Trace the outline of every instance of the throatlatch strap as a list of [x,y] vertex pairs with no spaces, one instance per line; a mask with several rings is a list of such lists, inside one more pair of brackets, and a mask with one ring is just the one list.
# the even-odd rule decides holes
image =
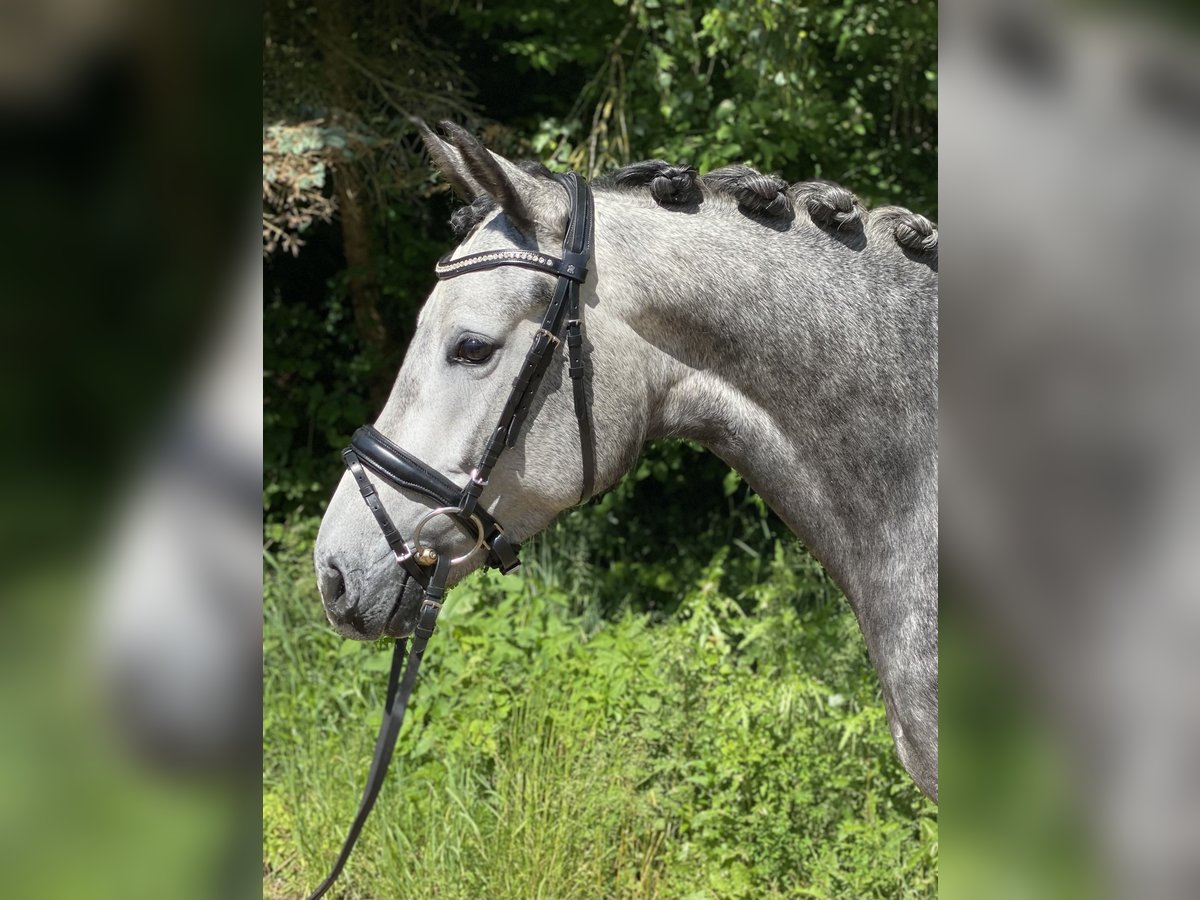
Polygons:
[[416,681],[424,651],[435,626],[449,569],[448,557],[440,557],[429,582],[419,621],[406,655],[405,649],[406,641],[400,640],[395,643],[389,676],[383,716],[362,798],[342,848],[329,874],[307,900],[319,900],[338,878],[350,856],[382,787],[410,697]]

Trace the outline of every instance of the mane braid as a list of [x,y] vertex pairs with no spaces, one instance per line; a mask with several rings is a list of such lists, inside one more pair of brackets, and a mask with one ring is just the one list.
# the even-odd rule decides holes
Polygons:
[[878,225],[889,230],[898,244],[905,249],[917,254],[935,257],[938,249],[938,229],[928,218],[901,207],[885,207],[874,211],[872,221]]
[[681,207],[698,205],[702,199],[697,170],[689,165],[671,165],[662,160],[647,160],[619,168],[604,180],[600,187],[610,184],[616,187],[634,188],[648,186],[653,200],[665,207]]
[[824,229],[838,231],[860,228],[865,224],[866,211],[856,196],[846,188],[828,181],[810,181],[794,184],[790,190],[792,198],[803,205],[814,222]]
[[794,217],[794,208],[787,194],[788,184],[777,175],[766,175],[748,166],[736,165],[717,169],[704,176],[703,183],[717,192],[726,194],[734,198],[743,211],[759,214],[769,219],[788,220]]
[[[802,210],[822,230],[843,234],[864,229],[869,220],[885,227],[899,246],[922,257],[937,257],[938,229],[928,218],[900,207],[884,207],[871,212],[849,189],[830,181],[812,180],[790,185],[777,175],[764,174],[746,165],[726,166],[701,177],[693,166],[671,164],[658,158],[628,164],[593,180],[593,186],[600,190],[648,191],[651,198],[665,209],[694,213],[703,202],[705,193],[731,198],[743,214],[758,219],[787,224]],[[452,213],[451,224],[457,237],[465,236],[496,208],[495,201],[485,195]],[[518,164],[530,174],[549,175],[549,170],[537,161],[525,161]]]

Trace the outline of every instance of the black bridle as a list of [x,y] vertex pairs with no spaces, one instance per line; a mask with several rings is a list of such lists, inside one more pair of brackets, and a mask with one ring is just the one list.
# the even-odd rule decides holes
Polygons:
[[[434,267],[440,280],[507,265],[524,267],[557,276],[553,295],[494,429],[468,482],[460,487],[368,425],[358,429],[341,455],[399,564],[423,588],[424,596],[411,644],[405,638],[395,642],[381,725],[362,799],[343,846],[328,876],[308,899],[320,899],[340,875],[380,791],[427,643],[440,611],[450,567],[486,547],[488,565],[506,573],[519,566],[519,546],[509,540],[500,524],[478,502],[503,449],[515,445],[547,368],[565,335],[582,458],[581,503],[592,497],[595,475],[594,438],[585,380],[582,308],[579,297],[592,251],[593,201],[587,182],[575,173],[554,176],[566,188],[571,206],[561,259],[535,251],[513,249],[483,252],[456,259],[445,256]],[[414,492],[438,504],[417,522],[410,542],[404,539],[386,511],[367,472],[371,472],[397,490]],[[441,514],[477,539],[473,549],[454,560],[421,543],[420,534],[426,523]]]

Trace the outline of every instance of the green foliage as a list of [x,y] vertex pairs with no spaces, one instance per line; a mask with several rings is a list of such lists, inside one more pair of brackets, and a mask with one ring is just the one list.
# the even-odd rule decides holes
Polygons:
[[303,234],[317,222],[330,222],[335,208],[327,190],[330,154],[339,152],[347,146],[344,129],[322,127],[311,122],[293,126],[275,125],[264,127],[262,176],[263,204],[263,253],[266,258],[279,249],[297,255],[304,242]]
[[350,313],[343,290],[331,290],[325,303],[316,305],[290,303],[277,291],[266,297],[264,312],[265,333],[266,383],[264,414],[264,503],[267,511],[301,508],[328,493],[335,459],[313,450],[333,447],[344,444],[355,427],[370,418],[372,411],[366,386],[373,360],[359,350],[349,323]]
[[[436,2],[420,4],[338,4],[345,18],[308,22],[317,12],[268,3],[266,111],[295,125],[351,104],[352,146],[369,176],[366,201],[374,222],[377,272],[390,344],[384,359],[365,356],[345,306],[345,273],[320,275],[330,285],[322,294],[299,290],[312,275],[276,265],[267,272],[268,395],[267,516],[278,521],[300,506],[315,509],[341,474],[338,450],[354,427],[379,407],[382,390],[395,371],[431,282],[431,265],[449,244],[447,196],[426,167],[405,113],[464,119],[502,153],[540,157],[554,167],[592,172],[650,156],[694,164],[703,170],[744,160],[793,180],[820,177],[842,182],[873,204],[893,202],[936,216],[936,6],[930,2],[855,4],[834,0],[797,4],[765,0],[618,0],[581,4],[567,0],[499,0],[485,4]],[[317,38],[323,28],[355,80],[338,95]],[[316,258],[338,234],[308,229],[304,254]],[[710,466],[708,485],[719,486],[726,470]],[[405,53],[410,60],[407,80],[395,64]]]
[[[569,167],[593,172],[648,156],[691,162],[702,171],[744,161],[795,180],[816,177],[842,182],[873,203],[894,202],[936,215],[936,5],[931,3],[855,4],[840,2],[796,4],[758,0],[722,0],[701,7],[685,0],[615,0],[628,10],[623,23],[609,21],[608,53],[566,116],[544,118],[533,140],[534,149]],[[556,68],[562,60],[544,53],[540,41],[526,40],[505,46],[535,67]],[[604,31],[591,30],[593,40]]]
[[[394,772],[345,878],[347,896],[532,897],[933,897],[936,892],[937,821],[895,758],[873,672],[852,616],[808,557],[794,544],[775,543],[757,576],[724,549],[693,569],[676,610],[655,614],[638,611],[638,597],[605,619],[594,608],[600,602],[564,580],[569,571],[542,568],[537,547],[521,576],[479,574],[451,592],[399,743]],[[269,526],[264,631],[264,863],[266,896],[293,896],[316,882],[335,853],[354,808],[378,718],[389,647],[342,642],[324,624],[310,569],[315,519]],[[580,534],[552,534],[546,542],[582,541]],[[559,532],[588,526],[572,519]]]
[[268,519],[278,519],[295,510],[319,508],[328,498],[343,468],[338,453],[358,426],[374,417],[383,403],[379,386],[389,384],[400,364],[407,339],[420,305],[433,284],[432,264],[445,240],[430,221],[430,207],[400,207],[388,211],[387,220],[412,236],[379,262],[382,313],[402,343],[381,356],[363,347],[355,329],[348,288],[349,272],[343,269],[315,286],[305,265],[308,250],[297,260],[278,257],[267,264],[264,318],[265,397],[264,414],[264,505]]

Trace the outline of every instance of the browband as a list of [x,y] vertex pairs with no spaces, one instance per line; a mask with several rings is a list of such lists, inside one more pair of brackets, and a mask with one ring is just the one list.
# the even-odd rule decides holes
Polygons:
[[564,252],[562,259],[538,252],[515,249],[506,249],[477,253],[451,260],[452,251],[441,258],[435,265],[435,274],[443,280],[472,272],[504,266],[518,266],[570,279],[582,284],[587,278],[586,255],[580,253]]

